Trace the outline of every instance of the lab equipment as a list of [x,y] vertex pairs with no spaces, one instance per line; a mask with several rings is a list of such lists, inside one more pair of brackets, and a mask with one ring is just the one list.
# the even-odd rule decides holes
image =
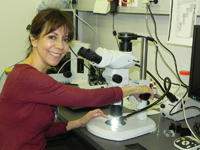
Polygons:
[[181,137],[175,140],[174,142],[174,146],[179,149],[182,150],[200,150],[200,145],[199,141],[198,141],[194,138],[191,136],[184,136],[186,137]]
[[[191,58],[190,76],[189,85],[188,89],[189,87],[188,97],[187,97],[183,99],[184,103],[184,107],[186,111],[186,116],[187,118],[194,117],[198,115],[200,115],[200,74],[199,66],[200,62],[199,56],[200,58],[200,53],[199,49],[200,45],[199,41],[200,39],[200,25],[195,25],[194,28],[193,38],[193,42]],[[172,102],[168,100],[165,101],[161,104],[160,111],[162,115],[170,119],[177,121],[184,119],[183,108],[183,106],[181,102],[182,97],[180,96],[179,95],[179,100],[174,102]]]
[[[99,68],[106,67],[102,75],[105,79],[108,84],[108,87],[118,86],[123,87],[134,84],[129,81],[129,69],[138,63],[138,59],[133,56],[131,40],[135,40],[139,37],[142,37],[142,52],[141,63],[140,78],[139,85],[145,85],[149,86],[149,82],[146,78],[146,71],[147,49],[147,45],[148,39],[144,37],[136,35],[137,34],[122,32],[124,33],[118,33],[118,38],[121,40],[120,45],[120,51],[114,50],[109,50],[102,48],[98,48],[95,52],[89,49],[81,48],[78,53],[78,55],[83,57],[89,60],[91,65],[99,67]],[[147,117],[147,113],[143,112],[137,115],[138,116],[131,117],[125,122],[121,116],[123,115],[122,110],[123,104],[121,100],[120,102],[114,104],[110,106],[110,121],[103,118],[97,118],[90,121],[86,126],[89,132],[93,134],[102,138],[118,141],[120,141],[132,138],[155,131],[156,125],[154,121]],[[147,106],[147,101],[143,100],[140,104],[133,96],[129,96],[130,100],[131,101],[137,104],[137,109],[139,110]]]
[[153,92],[155,96],[157,93],[157,89],[156,82],[154,82],[153,88]]
[[152,89],[153,89],[153,85],[154,85],[151,77],[150,81],[150,85],[148,86]]
[[[182,104],[181,99],[175,102],[171,102],[171,101],[167,99],[167,100],[164,101],[160,106],[160,111],[161,115],[167,118],[171,119],[175,121],[179,121],[184,119],[183,108]],[[183,99],[187,118],[198,116],[200,113],[200,111],[196,108],[200,108],[200,106],[199,102],[192,99],[188,97]]]
[[[196,25],[194,26],[193,41],[192,49],[191,58],[190,75],[189,86],[188,96],[194,100],[198,100],[196,101],[200,102],[200,72],[199,68],[200,60],[200,50],[199,52],[200,45],[200,41],[199,43],[200,37],[200,25]],[[200,108],[199,106],[198,108]]]

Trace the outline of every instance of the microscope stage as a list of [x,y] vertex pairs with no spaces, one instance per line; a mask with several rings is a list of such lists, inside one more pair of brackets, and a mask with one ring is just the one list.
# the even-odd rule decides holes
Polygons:
[[88,122],[87,126],[86,126],[89,132],[99,137],[106,139],[117,141],[121,141],[136,137],[149,133],[153,132],[156,130],[156,126],[155,122],[151,119],[147,117],[147,119],[145,120],[139,120],[134,116],[132,117],[128,118],[125,125],[117,127],[116,128],[106,124],[107,123],[105,123],[107,119],[100,117],[102,118],[96,118]]

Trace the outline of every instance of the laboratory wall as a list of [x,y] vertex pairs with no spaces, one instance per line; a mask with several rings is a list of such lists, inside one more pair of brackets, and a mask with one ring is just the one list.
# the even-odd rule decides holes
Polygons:
[[27,25],[30,24],[33,18],[36,14],[38,6],[41,2],[43,0],[15,0],[17,1],[11,0],[3,0],[5,1],[0,0],[1,3],[0,8],[0,61],[0,75],[2,74],[5,69],[6,68],[24,59],[25,58],[26,50],[29,46],[28,41],[28,33],[26,30]]
[[[103,47],[110,50],[118,50],[116,39],[113,35],[113,28],[118,32],[129,32],[134,33],[139,35],[150,36],[147,30],[147,26],[148,26],[153,37],[157,40],[155,37],[155,26],[152,21],[151,17],[146,18],[145,10],[143,7],[140,13],[121,12],[114,15],[114,21],[113,18],[113,14],[94,14],[90,9],[82,11],[81,8],[77,15],[85,21],[79,19],[78,24],[78,40],[91,44],[91,49],[95,50],[99,47]],[[13,65],[18,62],[24,59],[26,54],[26,50],[29,46],[28,37],[28,33],[26,30],[27,25],[31,23],[31,21],[36,14],[38,6],[42,0],[34,0],[30,1],[19,0],[15,1],[5,1],[1,2],[0,9],[0,70],[0,76],[6,68]],[[159,40],[172,52],[176,60],[178,70],[189,70],[190,68],[191,46],[185,46],[168,44],[167,42],[169,23],[170,18],[168,12],[159,14],[156,10],[152,9],[152,13],[155,14],[156,27]],[[162,80],[160,80],[155,70],[155,57],[156,49],[154,43],[148,42],[148,59],[147,68],[162,84]],[[171,78],[172,82],[177,82],[177,80],[173,73],[168,68],[164,63],[159,54],[157,64],[159,73],[162,78],[169,77]],[[172,55],[159,44],[158,43],[158,47],[165,61],[171,69],[175,72],[175,63]],[[132,41],[132,45],[133,55],[140,60],[141,54],[141,39],[137,39]],[[140,73],[138,67],[134,67],[130,69],[130,79],[139,79],[139,75]],[[200,24],[200,20],[198,17],[196,24]],[[92,4],[95,2],[85,4],[85,6],[91,6],[88,4]],[[177,87],[173,86],[175,91]],[[78,3],[81,4],[82,0]]]
[[[152,21],[151,17],[148,14],[147,21],[145,11],[143,14],[125,13],[119,13],[114,16],[114,23],[113,20],[113,15],[109,13],[105,15],[99,14],[95,14],[92,12],[87,12],[83,11],[78,13],[90,26],[87,25],[81,21],[79,23],[79,38],[81,41],[91,43],[91,47],[94,51],[98,47],[102,47],[114,50],[118,50],[117,42],[113,34],[113,27],[118,32],[129,32],[145,36],[149,36],[149,32],[147,30],[147,26],[148,26],[153,37],[157,40],[155,37],[155,26]],[[170,52],[166,50],[159,44],[158,45],[159,50],[163,57],[164,62],[158,54],[158,60],[157,64],[159,73],[162,78],[169,77],[173,82],[178,83],[177,79],[173,72],[176,72],[175,69],[175,63],[177,66],[178,72],[181,70],[189,70],[190,68],[191,46],[185,46],[168,44],[167,42],[169,23],[170,18],[169,15],[154,15],[156,23],[156,27],[157,33],[159,39],[165,47],[169,49],[176,59],[176,63],[170,53]],[[147,70],[156,77],[161,84],[163,84],[163,82],[158,76],[155,69],[155,58],[156,50],[155,46],[152,42],[148,42]],[[134,56],[141,60],[141,39],[136,40],[132,40],[133,47],[132,48]],[[130,79],[140,79],[140,73],[138,67],[133,67],[130,71]],[[176,91],[179,86],[172,86],[172,91]],[[173,71],[172,73],[169,68],[165,65],[164,60]],[[197,17],[197,23],[198,25],[200,22]],[[148,75],[147,78],[151,78]],[[159,89],[158,92],[162,92]]]

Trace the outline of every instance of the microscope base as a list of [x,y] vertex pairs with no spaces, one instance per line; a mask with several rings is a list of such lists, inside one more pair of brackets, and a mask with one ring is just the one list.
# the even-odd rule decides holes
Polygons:
[[135,115],[134,117],[127,118],[126,124],[117,128],[114,128],[110,126],[105,123],[106,119],[104,118],[98,118],[94,119],[89,122],[88,122],[87,126],[86,126],[89,132],[97,136],[105,139],[117,141],[121,141],[129,139],[143,135],[149,133],[154,132],[156,129],[156,125],[154,121],[152,119],[148,118],[145,120],[138,120]]

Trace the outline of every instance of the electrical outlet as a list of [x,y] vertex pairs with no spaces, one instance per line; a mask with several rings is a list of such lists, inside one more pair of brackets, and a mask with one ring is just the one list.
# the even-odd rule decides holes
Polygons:
[[[129,4],[127,4],[127,7],[137,7],[138,6],[138,0],[127,0],[127,3],[129,3]],[[129,2],[130,2],[130,3]]]

